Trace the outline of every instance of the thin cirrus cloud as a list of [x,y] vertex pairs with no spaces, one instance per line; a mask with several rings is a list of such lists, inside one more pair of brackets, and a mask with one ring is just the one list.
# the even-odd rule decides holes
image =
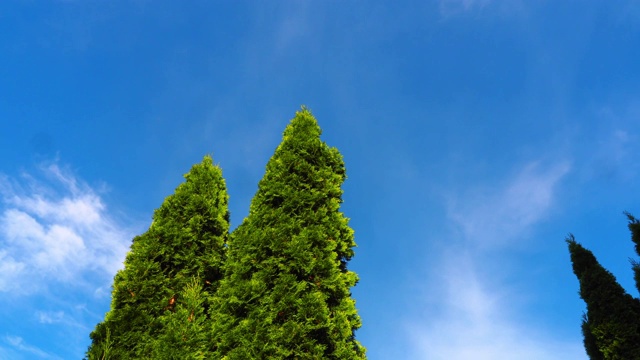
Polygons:
[[451,360],[474,359],[509,360],[513,359],[532,360],[579,359],[584,357],[581,341],[564,341],[544,336],[544,330],[517,320],[517,310],[523,307],[516,290],[501,282],[500,276],[483,266],[483,259],[495,258],[498,251],[505,257],[503,249],[509,250],[509,242],[528,232],[553,210],[558,186],[571,169],[569,163],[565,162],[544,166],[540,161],[524,165],[514,176],[497,188],[481,193],[477,191],[464,195],[464,207],[457,200],[449,204],[449,221],[453,228],[461,230],[452,232],[451,237],[461,237],[461,242],[451,242],[443,251],[443,255],[432,273],[438,274],[429,290],[432,297],[426,298],[424,308],[431,309],[424,322],[409,321],[407,328],[412,344],[412,359],[444,359]]
[[448,215],[455,228],[461,230],[464,240],[468,244],[474,244],[484,247],[497,247],[505,245],[516,236],[521,236],[529,230],[532,226],[546,217],[552,208],[556,186],[571,170],[570,162],[562,162],[546,167],[538,160],[527,164],[511,179],[499,189],[481,192],[475,191],[462,198],[450,198],[448,206]]
[[26,173],[18,179],[5,176],[0,177],[0,194],[3,198],[0,216],[0,293],[26,294],[42,290],[47,284],[54,283],[75,284],[82,281],[88,274],[96,274],[109,280],[122,265],[132,233],[108,215],[107,209],[98,192],[66,170],[54,163],[40,167],[37,177]]
[[[23,338],[18,336],[5,336],[3,341],[23,355],[27,355],[31,358],[35,357],[42,359],[60,359],[59,357],[50,354],[44,351],[37,347],[31,345],[25,342]],[[0,354],[4,353],[6,354],[10,352],[4,350],[0,346]],[[11,352],[12,356],[17,354]]]
[[407,328],[412,342],[412,359],[455,360],[477,359],[482,360],[548,360],[585,359],[581,341],[562,340],[545,335],[543,329],[537,328],[517,319],[514,309],[521,307],[513,290],[502,284],[492,283],[472,261],[473,256],[463,255],[458,252],[455,258],[450,257],[440,265],[443,287],[437,291],[442,301],[432,307],[439,309],[438,313],[429,315],[427,324],[410,323]]
[[46,312],[42,311],[38,311],[36,314],[37,317],[39,322],[43,324],[50,324],[59,323],[63,321],[65,316],[63,311],[59,311],[51,312],[53,311]]
[[467,12],[476,9],[482,8],[490,4],[491,0],[439,0],[439,6],[441,15],[448,16],[459,13],[463,12]]
[[440,0],[438,5],[441,17],[445,20],[454,18],[461,15],[496,15],[502,17],[519,17],[528,13],[527,9],[530,4],[521,0]]

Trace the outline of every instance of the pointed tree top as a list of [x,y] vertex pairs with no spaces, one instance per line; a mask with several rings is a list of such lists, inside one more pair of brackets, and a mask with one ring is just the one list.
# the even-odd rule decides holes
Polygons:
[[565,240],[569,246],[569,249],[573,266],[573,270],[576,275],[579,279],[587,270],[596,264],[598,264],[597,260],[591,251],[585,248],[575,240],[574,234],[569,234]]
[[316,120],[309,109],[304,106],[302,106],[300,110],[296,112],[294,117],[287,126],[284,131],[283,138],[283,143],[293,140],[304,140],[308,139],[319,138],[322,132]]
[[582,326],[585,347],[591,359],[637,359],[640,352],[640,335],[637,324],[640,318],[640,302],[627,293],[623,287],[617,282],[615,276],[599,264],[592,252],[576,242],[571,234],[566,240],[569,246],[574,271],[580,283],[580,296],[585,302],[587,306],[587,313]]
[[204,177],[208,179],[210,175],[211,176],[218,177],[224,181],[222,177],[222,171],[219,166],[214,164],[213,160],[211,155],[204,155],[202,162],[195,164],[191,167],[190,171],[183,175],[183,176],[187,182],[197,180],[199,180],[200,176],[204,175],[213,170],[213,173],[211,173],[207,176]]

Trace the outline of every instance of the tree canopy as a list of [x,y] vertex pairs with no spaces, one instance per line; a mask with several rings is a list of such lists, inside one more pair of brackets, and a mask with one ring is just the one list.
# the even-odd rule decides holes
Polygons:
[[282,141],[267,165],[265,174],[251,203],[248,217],[229,236],[228,196],[220,168],[208,156],[199,164],[194,165],[174,194],[169,196],[155,212],[149,230],[134,238],[123,267],[114,278],[111,309],[90,335],[92,342],[86,354],[89,359],[352,359],[365,359],[365,349],[355,338],[355,332],[362,324],[350,292],[359,279],[347,266],[354,253],[354,233],[340,209],[342,201],[342,184],[347,177],[342,155],[320,139],[321,129],[309,110],[301,108],[285,129]]
[[[99,323],[91,334],[92,342],[87,353],[88,359],[149,359],[159,344],[153,340],[166,335],[167,325],[178,319],[171,319],[174,311],[193,305],[194,301],[204,302],[207,297],[201,293],[213,293],[222,274],[221,269],[224,256],[224,247],[229,229],[228,196],[221,169],[213,164],[211,157],[206,156],[201,163],[194,165],[184,177],[186,181],[178,186],[174,194],[169,196],[155,212],[149,230],[134,239],[124,263],[124,268],[118,272],[114,278],[111,307],[103,322]],[[204,308],[193,315],[202,316]]]
[[303,108],[294,117],[284,131],[283,140],[266,166],[266,172],[252,201],[249,215],[233,233],[229,242],[229,254],[225,267],[225,276],[215,297],[212,327],[216,358],[241,359],[279,358],[284,359],[363,359],[365,350],[354,337],[354,331],[360,327],[360,321],[349,289],[357,283],[357,275],[348,269],[347,264],[353,255],[354,239],[348,220],[340,211],[342,191],[341,186],[346,177],[344,162],[340,153],[320,140],[321,130],[309,110]]
[[[640,301],[628,294],[617,281],[614,275],[601,266],[592,252],[582,246],[570,235],[567,240],[574,272],[580,282],[580,295],[587,305],[587,311],[583,318],[582,327],[585,348],[590,359],[595,360],[603,359],[607,360],[640,359]],[[631,215],[627,214],[630,221],[629,226],[632,232],[632,238],[637,245],[638,235],[638,222]],[[638,280],[637,263],[632,262]],[[639,247],[635,246],[637,252]]]

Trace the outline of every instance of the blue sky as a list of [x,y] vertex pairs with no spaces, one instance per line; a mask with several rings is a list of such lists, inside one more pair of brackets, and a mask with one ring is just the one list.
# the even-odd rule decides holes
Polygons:
[[222,1],[9,1],[0,3],[0,296],[0,359],[81,359],[89,342],[88,334],[109,308],[111,282],[134,236],[147,229],[154,209],[175,189],[191,166],[210,153],[221,166],[228,184],[233,227],[243,220],[258,183],[287,123],[303,103],[311,109],[324,131],[323,139],[343,153],[348,170],[343,209],[356,233],[357,253],[350,265],[362,279],[353,291],[363,323],[356,337],[367,347],[369,359],[586,359],[579,327],[583,308],[564,239],[570,231],[636,296],[628,258],[634,255],[623,210],[640,215],[639,171],[640,91],[640,4],[637,0],[587,1],[453,0],[414,1],[296,1],[264,2]]

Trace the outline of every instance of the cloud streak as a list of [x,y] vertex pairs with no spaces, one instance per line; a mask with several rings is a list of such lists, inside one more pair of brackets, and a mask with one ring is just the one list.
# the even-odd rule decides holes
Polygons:
[[438,313],[426,317],[430,321],[418,324],[410,322],[408,329],[413,345],[412,359],[455,360],[477,359],[482,360],[559,360],[585,358],[581,342],[560,340],[551,338],[542,331],[518,319],[516,311],[520,307],[517,300],[519,296],[503,285],[493,283],[482,275],[482,269],[475,265],[471,257],[458,253],[454,260],[452,256],[439,268],[443,275],[439,280],[444,286],[437,290],[442,302],[437,305]]
[[38,311],[36,314],[37,317],[39,322],[43,324],[50,324],[59,323],[63,321],[65,316],[63,311],[49,312]]
[[25,173],[18,179],[4,176],[0,178],[0,194],[3,200],[3,207],[0,216],[0,293],[24,294],[41,290],[49,283],[76,284],[89,274],[96,274],[110,279],[122,265],[132,234],[110,217],[99,193],[69,172],[54,164],[40,167],[39,178]]
[[61,359],[58,357],[50,354],[34,346],[27,344],[24,339],[18,336],[11,336],[7,335],[4,339],[6,343],[7,343],[17,350],[18,350],[22,353],[30,354],[31,357],[36,356],[37,358],[50,359]]
[[[544,330],[528,324],[522,315],[523,299],[516,289],[503,283],[504,274],[499,274],[489,265],[499,262],[514,240],[519,240],[553,210],[558,185],[571,169],[569,163],[563,162],[545,166],[539,161],[524,165],[514,176],[495,188],[467,193],[448,201],[450,226],[458,231],[452,231],[451,238],[461,237],[460,242],[452,241],[444,250],[441,259],[430,272],[436,275],[429,287],[430,297],[423,300],[429,311],[420,321],[413,320],[407,323],[407,330],[412,343],[411,359],[436,359],[459,360],[466,359],[509,360],[513,359],[532,360],[579,359],[585,357],[581,341],[559,340],[545,335]],[[500,271],[511,271],[506,266],[501,266]]]
[[546,168],[539,162],[532,162],[523,167],[503,188],[481,192],[473,192],[462,198],[453,198],[449,200],[448,209],[448,214],[454,225],[461,230],[466,242],[486,247],[502,246],[516,237],[521,237],[534,225],[545,218],[552,207],[556,185],[570,171],[571,167],[568,162],[562,162]]
[[479,7],[481,8],[489,4],[492,0],[440,0],[440,8],[441,12],[447,13],[453,11],[469,11],[475,8]]
[[520,0],[510,0],[506,1],[502,0],[439,0],[438,4],[440,16],[445,20],[465,15],[476,15],[480,14],[487,15],[496,15],[502,17],[507,17],[520,16],[527,13],[528,4]]

